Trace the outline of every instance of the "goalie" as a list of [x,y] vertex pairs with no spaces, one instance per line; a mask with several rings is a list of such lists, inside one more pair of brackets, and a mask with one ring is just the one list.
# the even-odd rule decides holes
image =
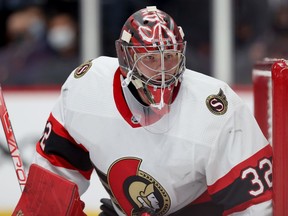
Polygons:
[[[249,109],[228,85],[221,81],[185,68],[185,43],[183,31],[168,14],[154,7],[147,7],[136,12],[130,16],[123,26],[120,37],[116,42],[116,47],[118,59],[104,56],[88,61],[74,70],[62,87],[61,94],[49,117],[42,137],[36,146],[37,154],[34,163],[37,171],[51,172],[47,178],[29,174],[28,180],[33,182],[22,195],[15,212],[26,211],[32,208],[26,200],[37,195],[40,200],[45,197],[46,202],[33,202],[49,211],[63,199],[71,198],[58,209],[62,208],[65,216],[71,209],[70,203],[74,203],[76,207],[72,215],[83,215],[83,206],[75,190],[81,195],[88,189],[91,174],[94,169],[111,198],[102,200],[102,216],[121,215],[191,215],[212,216],[224,215],[253,216],[257,215],[266,216],[272,215],[272,148],[263,135]],[[69,189],[58,190],[65,186]],[[40,195],[44,189],[45,196]]]

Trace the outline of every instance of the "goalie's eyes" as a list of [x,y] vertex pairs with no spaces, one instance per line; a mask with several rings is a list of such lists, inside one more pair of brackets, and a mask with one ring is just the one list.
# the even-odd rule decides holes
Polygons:
[[[152,63],[159,62],[161,62],[161,54],[146,54],[141,57],[141,60],[144,64],[149,65]],[[178,53],[174,52],[176,53],[165,53],[164,56],[164,61],[167,63],[175,63],[175,59],[176,61],[180,60],[178,58]]]
[[143,58],[143,59],[147,61],[155,61],[155,56],[152,55],[148,55]]
[[183,56],[180,52],[174,51],[165,51],[164,53],[156,52],[154,52],[138,53],[135,59],[136,62],[138,67],[142,67],[141,70],[143,70],[143,67],[148,69],[151,70],[160,72],[161,71],[174,73],[177,68],[182,61],[183,60]]

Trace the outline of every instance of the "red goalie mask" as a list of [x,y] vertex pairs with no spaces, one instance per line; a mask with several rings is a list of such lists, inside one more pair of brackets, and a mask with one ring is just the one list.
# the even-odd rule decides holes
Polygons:
[[167,13],[159,10],[155,7],[148,7],[138,11],[130,16],[122,28],[120,39],[116,41],[116,48],[123,79],[122,85],[124,90],[124,94],[129,107],[132,101],[129,97],[134,94],[125,94],[129,89],[127,86],[131,83],[134,85],[141,99],[147,106],[155,111],[164,114],[168,113],[162,109],[168,110],[167,106],[171,105],[176,97],[183,73],[185,69],[185,51],[186,43],[183,38],[184,34],[182,30]]

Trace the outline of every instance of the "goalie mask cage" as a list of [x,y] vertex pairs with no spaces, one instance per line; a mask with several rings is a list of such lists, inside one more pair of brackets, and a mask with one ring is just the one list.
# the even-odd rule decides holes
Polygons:
[[261,129],[266,137],[272,145],[273,151],[273,216],[288,216],[288,108],[288,61],[281,59],[264,59],[263,61],[257,62],[254,66],[252,74],[253,78],[254,115]]

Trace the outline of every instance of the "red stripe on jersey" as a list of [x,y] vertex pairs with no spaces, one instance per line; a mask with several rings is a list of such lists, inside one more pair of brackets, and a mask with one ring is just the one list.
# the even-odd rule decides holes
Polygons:
[[113,93],[116,106],[119,112],[125,120],[130,126],[134,128],[140,127],[142,126],[138,123],[134,123],[130,120],[133,116],[126,102],[122,92],[121,82],[120,78],[121,74],[120,68],[119,67],[115,73],[113,83]]
[[272,157],[272,148],[270,144],[267,145],[267,146],[262,149],[246,160],[242,162],[230,170],[226,175],[219,179],[212,185],[208,186],[208,193],[212,195],[220,191],[228,186],[241,176],[241,172],[246,168],[251,167],[255,167],[258,165],[259,159],[266,157],[268,158]]
[[258,204],[272,199],[272,190],[267,190],[264,194],[249,201],[241,204],[231,209],[224,211],[223,216],[225,216],[230,215],[230,214],[239,212],[243,211],[248,208],[256,204]]

